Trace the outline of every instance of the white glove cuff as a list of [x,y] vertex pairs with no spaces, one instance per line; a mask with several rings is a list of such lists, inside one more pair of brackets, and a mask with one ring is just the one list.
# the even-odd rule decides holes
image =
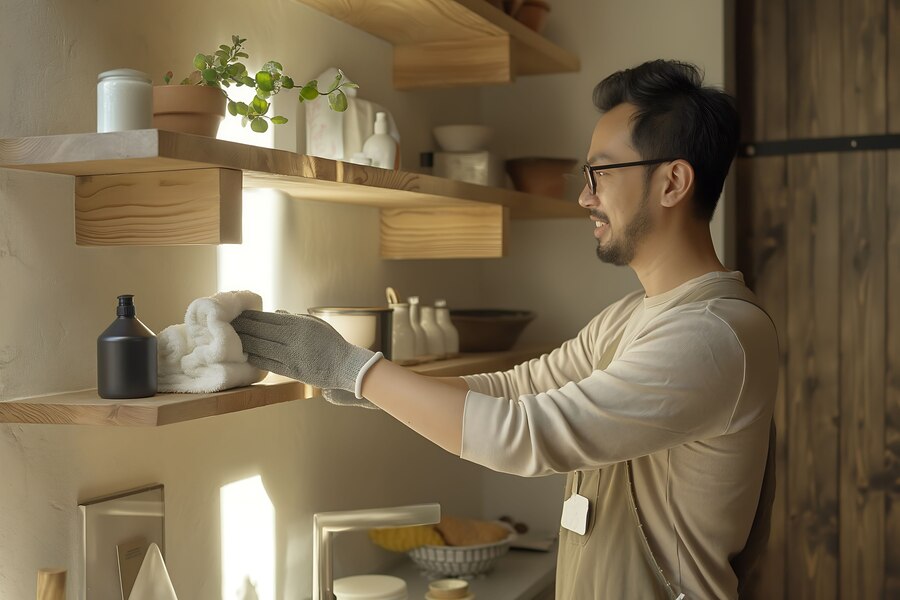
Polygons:
[[382,352],[376,352],[362,367],[358,373],[355,382],[355,386],[354,393],[357,399],[364,399],[361,391],[363,379],[368,370],[379,360],[384,357]]

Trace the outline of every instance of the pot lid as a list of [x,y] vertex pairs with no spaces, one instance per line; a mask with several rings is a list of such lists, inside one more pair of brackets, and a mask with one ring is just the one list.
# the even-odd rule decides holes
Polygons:
[[120,69],[116,69],[102,72],[98,75],[98,80],[109,78],[123,77],[124,78],[138,79],[150,83],[152,82],[151,77],[146,73],[133,69],[124,68]]

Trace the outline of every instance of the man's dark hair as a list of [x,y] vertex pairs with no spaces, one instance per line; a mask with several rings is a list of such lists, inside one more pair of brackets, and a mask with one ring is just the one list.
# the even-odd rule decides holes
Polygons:
[[702,74],[696,66],[683,62],[667,60],[655,60],[610,75],[596,86],[593,93],[593,100],[598,109],[605,112],[622,103],[633,104],[637,109],[633,119],[631,136],[635,147],[643,159],[678,157],[690,163],[695,173],[694,203],[696,217],[711,221],[727,173],[739,143],[739,120],[733,98],[721,90],[702,86]]

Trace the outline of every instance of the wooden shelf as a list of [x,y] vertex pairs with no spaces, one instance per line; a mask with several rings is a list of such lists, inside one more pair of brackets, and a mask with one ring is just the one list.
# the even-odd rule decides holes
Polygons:
[[[210,394],[159,394],[151,398],[124,400],[109,400],[100,398],[95,389],[10,400],[0,402],[0,423],[17,423],[71,425],[156,426],[188,421],[319,396],[319,390],[292,379],[270,374],[265,380],[254,385]],[[414,371],[431,376],[454,376],[507,369],[524,361],[549,351],[553,347],[546,345],[496,353],[468,354],[456,358],[408,367]]]
[[413,173],[381,169],[205,137],[157,130],[139,130],[109,133],[91,133],[0,139],[0,167],[75,176],[76,242],[80,245],[160,245],[240,243],[240,189],[244,188],[276,188],[297,199],[356,204],[382,208],[382,255],[387,258],[448,258],[501,256],[507,218],[558,218],[585,217],[585,211],[577,203]]
[[296,0],[353,26],[394,44],[394,86],[399,89],[426,88],[503,83],[510,83],[518,75],[546,74],[579,71],[580,65],[578,57],[554,44],[484,0]]

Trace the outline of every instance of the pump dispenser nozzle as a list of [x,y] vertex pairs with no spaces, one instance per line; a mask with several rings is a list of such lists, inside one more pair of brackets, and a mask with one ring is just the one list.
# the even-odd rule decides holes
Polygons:
[[134,317],[136,313],[133,301],[133,295],[128,294],[118,296],[118,304],[116,314],[119,316]]

